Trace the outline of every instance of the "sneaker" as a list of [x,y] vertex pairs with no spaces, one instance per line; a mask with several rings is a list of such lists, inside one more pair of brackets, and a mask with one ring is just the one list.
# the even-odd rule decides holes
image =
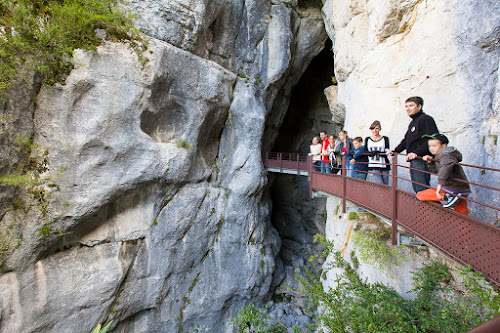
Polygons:
[[446,208],[453,208],[458,204],[461,199],[461,197],[460,199],[461,194],[454,196],[450,194],[446,193],[444,198],[444,202],[442,202],[442,206]]

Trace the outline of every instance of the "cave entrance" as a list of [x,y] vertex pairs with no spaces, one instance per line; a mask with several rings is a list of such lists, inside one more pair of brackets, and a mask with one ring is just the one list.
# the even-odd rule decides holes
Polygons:
[[324,130],[330,133],[337,133],[341,128],[343,124],[333,122],[332,115],[328,102],[325,96],[324,89],[333,85],[332,80],[334,76],[334,62],[331,39],[327,39],[324,49],[313,59],[291,94],[289,106],[277,137],[273,151],[278,152],[293,152],[308,153],[312,138],[315,136],[319,136],[319,132]]
[[[269,176],[272,182],[271,189],[271,196],[273,203],[273,207],[271,219],[273,225],[279,233],[282,240],[282,244],[280,252],[280,260],[283,265],[281,269],[276,272],[276,279],[285,278],[285,283],[292,285],[296,269],[301,269],[313,252],[318,250],[313,243],[313,236],[318,233],[324,234],[326,215],[326,198],[309,199],[309,185],[307,177],[302,177],[284,174],[274,174]],[[332,80],[334,73],[334,61],[332,49],[332,42],[328,39],[323,50],[313,59],[296,86],[292,93],[289,106],[272,151],[279,152],[293,152],[308,153],[312,138],[324,130],[330,133],[335,133],[342,128],[342,124],[334,122],[324,90],[333,85]]]

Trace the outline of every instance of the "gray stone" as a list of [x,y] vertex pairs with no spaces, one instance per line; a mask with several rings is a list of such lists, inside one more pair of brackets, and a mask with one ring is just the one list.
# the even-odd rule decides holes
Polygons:
[[36,143],[49,151],[49,171],[43,175],[46,180],[57,184],[50,197],[50,215],[47,222],[53,233],[41,240],[39,223],[34,215],[22,224],[23,240],[20,247],[6,259],[4,275],[0,277],[1,332],[89,332],[99,323],[113,322],[114,332],[174,332],[180,329],[205,332],[227,332],[226,320],[236,315],[239,308],[250,302],[263,304],[269,299],[280,279],[282,262],[276,261],[282,242],[270,220],[271,201],[267,191],[268,179],[262,164],[263,134],[272,108],[277,119],[282,119],[286,110],[274,105],[287,105],[289,96],[277,93],[291,90],[311,60],[321,49],[326,38],[319,9],[289,7],[264,1],[201,1],[193,2],[180,1],[131,1],[129,5],[139,14],[138,25],[150,35],[148,49],[141,55],[149,60],[145,63],[126,45],[107,42],[95,52],[75,51],[74,67],[65,84],[43,89],[37,97],[33,131]]
[[338,102],[338,87],[334,85],[324,88],[324,93],[329,104],[329,107],[332,114],[332,118],[333,122],[339,125],[343,126],[345,121],[346,111],[345,106]]

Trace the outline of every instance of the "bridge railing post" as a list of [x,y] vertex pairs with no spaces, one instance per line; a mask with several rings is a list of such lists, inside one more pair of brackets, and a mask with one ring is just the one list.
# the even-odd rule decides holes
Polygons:
[[346,212],[346,194],[347,188],[346,183],[347,179],[346,170],[347,170],[346,165],[346,159],[345,155],[343,156],[342,157],[342,213],[345,214]]
[[299,155],[297,152],[297,175],[300,175],[299,164]]
[[397,223],[398,211],[397,188],[397,176],[398,172],[397,167],[398,167],[397,160],[397,155],[394,155],[391,162],[392,166],[391,188],[392,200],[392,214],[391,219],[392,225],[391,223],[392,235],[392,245],[397,245],[398,242],[397,237]]
[[307,161],[309,172],[309,190],[310,198],[312,198],[312,178],[313,174],[312,173],[313,167],[312,156],[307,155]]

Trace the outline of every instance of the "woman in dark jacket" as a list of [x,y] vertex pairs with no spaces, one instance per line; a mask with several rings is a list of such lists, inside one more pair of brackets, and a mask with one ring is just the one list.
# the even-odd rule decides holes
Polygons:
[[[338,160],[338,165],[342,165],[341,159],[346,153],[354,148],[352,143],[352,139],[349,138],[348,135],[347,131],[343,130],[341,130],[338,134],[338,145],[335,146],[334,152]],[[352,165],[348,162],[346,166],[347,168],[347,176],[352,177]]]

